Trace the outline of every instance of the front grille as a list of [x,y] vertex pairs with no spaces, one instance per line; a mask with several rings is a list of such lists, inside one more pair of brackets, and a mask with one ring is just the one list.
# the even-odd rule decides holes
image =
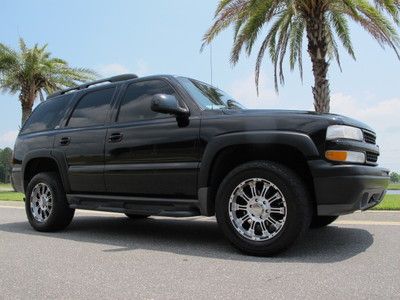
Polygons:
[[371,152],[367,152],[366,155],[367,164],[368,163],[373,163],[373,164],[377,163],[379,154]]
[[369,131],[365,131],[364,129],[363,133],[364,141],[367,142],[365,143],[376,144],[376,135],[373,133]]

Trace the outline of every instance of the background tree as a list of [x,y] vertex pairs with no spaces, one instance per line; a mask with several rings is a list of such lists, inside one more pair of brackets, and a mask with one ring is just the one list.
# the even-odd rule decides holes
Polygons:
[[10,181],[11,172],[12,164],[12,150],[7,147],[3,149],[0,149],[0,182],[5,183],[9,183]]
[[216,10],[214,24],[206,33],[203,40],[203,47],[208,44],[223,30],[234,24],[234,41],[231,56],[231,62],[236,65],[243,48],[249,56],[257,39],[263,28],[267,26],[267,32],[263,39],[258,53],[255,71],[256,86],[258,90],[260,68],[265,53],[267,50],[274,67],[275,87],[278,92],[278,82],[284,84],[283,62],[288,54],[291,71],[298,63],[301,77],[303,73],[302,58],[304,36],[307,36],[307,50],[311,59],[314,82],[313,93],[315,111],[323,113],[330,112],[330,90],[327,76],[330,60],[335,59],[341,69],[337,40],[339,40],[350,56],[356,58],[351,41],[348,20],[352,20],[362,26],[382,47],[388,46],[394,50],[398,58],[400,58],[398,51],[400,42],[396,28],[399,24],[400,0],[221,0]]
[[390,178],[391,182],[396,183],[398,183],[400,180],[400,174],[399,174],[395,172],[391,172],[390,174]]
[[42,101],[44,100],[44,93],[49,94],[62,88],[74,86],[79,82],[90,80],[96,77],[96,74],[91,70],[83,68],[71,68],[66,61],[59,58],[52,57],[50,52],[47,51],[47,45],[41,46],[35,44],[33,48],[28,48],[23,39],[20,39],[18,52],[3,44],[0,44],[0,88],[13,94],[19,93],[19,99],[22,109],[22,115],[21,126],[32,112],[32,108],[36,98],[39,96]]

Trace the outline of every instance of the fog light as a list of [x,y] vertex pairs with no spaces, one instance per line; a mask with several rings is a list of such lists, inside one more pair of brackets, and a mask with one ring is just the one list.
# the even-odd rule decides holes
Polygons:
[[334,150],[330,150],[325,152],[325,156],[328,160],[340,162],[361,163],[365,163],[366,158],[365,153],[361,152],[352,151]]

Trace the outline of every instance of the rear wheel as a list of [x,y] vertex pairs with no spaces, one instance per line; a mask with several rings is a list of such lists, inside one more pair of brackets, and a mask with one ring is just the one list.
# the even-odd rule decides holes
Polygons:
[[263,256],[273,255],[286,249],[296,241],[309,227],[311,220],[312,208],[307,191],[303,183],[293,171],[284,166],[274,162],[262,161],[256,161],[241,165],[229,173],[219,187],[216,199],[216,216],[220,227],[232,244],[245,253]]
[[327,226],[332,223],[339,218],[337,217],[339,216],[314,216],[311,223],[310,228],[319,228]]
[[142,219],[148,218],[150,215],[133,214],[126,213],[125,214],[128,218],[133,220]]
[[71,209],[68,205],[64,189],[57,173],[49,172],[44,172],[36,175],[32,178],[27,187],[26,193],[25,208],[28,219],[29,222],[34,229],[40,231],[55,231],[64,229],[69,225],[74,215],[74,209]]

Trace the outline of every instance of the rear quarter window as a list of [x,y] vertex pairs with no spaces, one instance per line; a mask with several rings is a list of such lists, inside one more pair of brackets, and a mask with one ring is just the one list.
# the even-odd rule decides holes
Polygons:
[[34,110],[31,115],[25,123],[21,131],[22,134],[51,130],[58,126],[65,113],[67,107],[71,99],[72,95],[66,95],[55,98],[47,100],[37,106]]
[[115,89],[114,87],[91,92],[86,94],[80,99],[73,112],[70,118],[68,123],[68,127],[81,127],[101,125],[105,124],[107,115],[110,109],[110,105]]

